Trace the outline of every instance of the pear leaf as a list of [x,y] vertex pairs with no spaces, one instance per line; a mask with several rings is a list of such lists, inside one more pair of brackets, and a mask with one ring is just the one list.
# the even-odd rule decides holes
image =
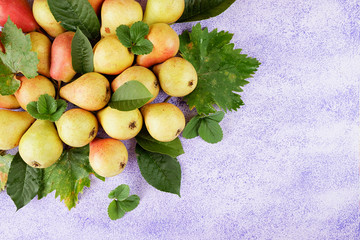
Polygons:
[[72,65],[74,69],[77,73],[85,74],[86,73],[93,72],[94,68],[93,61],[93,50],[90,42],[88,39],[78,27],[77,30],[73,38],[71,46]]

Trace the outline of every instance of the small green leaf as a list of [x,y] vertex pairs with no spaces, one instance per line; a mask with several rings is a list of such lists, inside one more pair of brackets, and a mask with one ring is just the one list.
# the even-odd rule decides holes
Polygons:
[[65,111],[67,107],[67,102],[65,100],[59,99],[57,101],[56,99],[57,105],[57,110],[53,113],[51,115],[49,120],[53,122],[54,122],[60,119],[60,118],[63,114]]
[[116,220],[122,218],[125,214],[125,212],[121,207],[118,200],[113,200],[110,204],[108,208],[108,214],[111,220]]
[[93,72],[94,68],[93,63],[93,50],[91,44],[89,40],[83,33],[78,27],[72,41],[71,47],[72,65],[74,69],[77,73],[85,74],[86,73]]
[[130,193],[130,189],[128,185],[124,184],[122,184],[110,192],[108,197],[111,199],[115,199],[114,198],[120,201],[122,201],[126,199],[129,195]]
[[153,44],[147,39],[143,39],[139,41],[132,47],[132,52],[137,55],[145,55],[151,53],[153,49]]
[[38,192],[40,185],[40,181],[42,174],[42,169],[33,168],[25,163],[22,159],[18,152],[14,158],[11,164],[7,184],[7,193],[11,198],[15,204],[18,210],[24,206],[28,203],[35,197]]
[[130,111],[141,107],[149,101],[153,96],[149,91],[143,84],[138,81],[134,80],[125,83],[115,91],[110,101],[109,106],[112,108],[122,111]]
[[140,170],[142,175],[147,182],[158,190],[171,193],[176,194],[180,197],[181,174],[181,170],[180,165],[176,158],[173,158],[167,155],[156,153],[149,152],[145,150],[139,145],[137,143],[136,147],[137,159]]
[[201,123],[198,131],[201,138],[207,142],[210,143],[216,143],[222,140],[223,136],[223,133],[219,123],[211,119],[205,118],[201,120]]
[[225,113],[221,111],[219,111],[217,112],[206,117],[206,118],[211,119],[217,122],[221,122],[225,115]]
[[13,155],[7,154],[8,155],[0,156],[0,192],[4,190],[7,182],[8,176],[9,171],[11,163],[14,157]]
[[45,120],[49,120],[53,122],[57,121],[62,115],[66,109],[67,105],[66,101],[60,99],[56,100],[51,96],[47,94],[44,94],[39,97],[37,102],[31,102],[27,105],[26,109],[30,115],[37,119]]
[[135,195],[131,195],[131,196],[120,202],[119,203],[121,207],[125,212],[129,212],[135,209],[139,204],[140,200],[139,196]]
[[51,114],[55,112],[57,108],[57,104],[54,98],[51,96],[47,94],[43,94],[38,98],[37,105],[37,109],[38,113],[43,114]]
[[177,138],[170,142],[162,142],[158,141],[152,137],[151,136],[148,132],[145,127],[141,130],[141,132],[136,136],[136,140],[139,145],[144,149],[148,151],[157,153],[166,154],[172,157],[176,157],[184,153],[184,151],[181,142],[179,138]]
[[198,130],[200,126],[201,121],[201,117],[199,116],[195,116],[189,121],[183,131],[182,136],[187,139],[191,139],[196,137],[200,134],[198,134]]
[[145,23],[141,21],[138,21],[133,24],[130,29],[130,37],[132,42],[134,43],[138,43],[139,41],[144,39],[149,32],[149,28],[148,24]]
[[131,48],[132,47],[132,43],[130,35],[130,28],[126,25],[120,25],[116,30],[116,34],[121,43],[127,48]]

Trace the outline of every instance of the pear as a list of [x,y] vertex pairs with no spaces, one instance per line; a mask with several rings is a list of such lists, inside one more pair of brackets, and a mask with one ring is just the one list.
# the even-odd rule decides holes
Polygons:
[[184,115],[180,109],[174,105],[169,103],[157,103],[155,104],[147,104],[141,108],[141,112],[143,115],[145,124],[148,131],[151,136],[155,139],[162,142],[169,142],[175,139],[183,130],[185,126],[185,119]]
[[185,7],[185,1],[183,0],[148,0],[147,3],[143,21],[148,24],[150,25],[156,23],[167,23],[169,24],[175,22],[180,18],[184,11]]
[[97,15],[100,13],[102,2],[103,4],[104,0],[88,0],[91,5],[92,6],[94,10]]
[[14,95],[10,95],[4,96],[0,95],[0,108],[12,109],[16,109],[21,107],[20,106],[15,96]]
[[184,59],[179,57],[175,57],[169,59],[163,63],[154,67],[153,70],[158,77],[161,87],[164,92],[170,96],[181,97],[185,96],[189,94],[196,88],[198,80],[197,72],[191,63]]
[[153,101],[157,96],[159,92],[159,86],[158,81],[156,77],[152,71],[144,67],[140,66],[134,66],[127,69],[114,79],[112,83],[111,84],[112,89],[114,92],[121,86],[125,83],[132,80],[136,80],[142,83],[149,91],[153,96],[147,103],[149,103]]
[[101,39],[95,46],[93,50],[94,54],[93,60],[94,62],[94,71],[105,74],[113,75],[117,75],[123,71],[127,68],[131,66],[134,60],[134,54],[129,51],[126,47],[124,47],[115,34]]
[[60,22],[57,22],[50,10],[47,0],[34,0],[33,5],[33,13],[35,18],[37,22],[49,35],[53,37],[57,37],[60,34],[66,31],[60,24]]
[[37,52],[37,56],[39,60],[39,64],[37,65],[39,73],[47,77],[50,77],[50,58],[51,46],[51,42],[48,37],[41,33],[36,32],[32,32],[27,35],[30,35],[31,43],[32,47],[31,51]]
[[142,8],[140,4],[134,0],[105,0],[102,6],[101,13],[102,26],[101,27],[101,34],[103,37],[116,34],[116,30],[118,26],[122,25],[126,25],[130,26],[137,21],[141,21],[143,17],[143,13]]
[[13,148],[19,145],[19,141],[25,132],[35,120],[35,119],[30,116],[27,112],[19,112],[7,110],[0,110],[0,150],[8,150]]
[[90,143],[90,147],[89,160],[91,166],[96,173],[101,176],[106,177],[112,177],[117,175],[121,173],[124,169],[128,161],[128,153],[126,148],[124,144],[120,141],[113,139],[109,138],[107,139],[96,139]]
[[101,109],[109,102],[111,93],[109,81],[102,75],[98,73],[92,72],[83,75],[79,78],[63,87],[60,90],[60,96],[65,99],[74,104],[86,110],[91,111],[96,111]]
[[104,130],[110,137],[121,140],[125,140],[130,139],[136,136],[140,131],[142,127],[143,123],[142,115],[138,109],[130,111],[120,111],[116,109],[110,108],[112,107],[108,107],[98,112],[97,117]]
[[37,101],[40,96],[44,94],[47,94],[53,97],[55,97],[55,88],[52,82],[44,76],[39,75],[32,79],[29,79],[24,76],[20,77],[21,84],[20,88],[15,92],[15,95],[21,107],[25,110],[26,110],[27,104],[33,101]]
[[88,144],[94,139],[97,134],[98,130],[98,123],[96,117],[91,113],[85,110],[81,109],[71,109],[63,114],[60,118],[56,123],[57,128],[59,136],[64,143],[70,146],[75,147],[82,147]]
[[25,162],[30,166],[37,168],[46,168],[50,166],[56,162],[60,157],[63,151],[63,143],[59,137],[57,132],[53,123],[47,120],[36,120],[34,124],[28,129],[22,137],[19,144],[19,151],[20,155]]
[[150,30],[146,38],[152,42],[153,48],[152,52],[146,55],[138,55],[136,61],[138,65],[145,67],[149,67],[156,64],[161,63],[174,56],[178,53],[179,47],[180,41],[179,43],[179,38],[177,34],[168,24],[162,23],[157,23],[150,26]]

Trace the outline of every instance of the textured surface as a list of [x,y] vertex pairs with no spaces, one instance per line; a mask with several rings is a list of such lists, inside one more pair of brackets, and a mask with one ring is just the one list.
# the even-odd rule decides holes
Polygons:
[[[140,174],[134,155],[134,141],[126,142],[130,152],[129,163],[122,175],[103,181],[93,179],[91,189],[86,189],[77,207],[70,212],[53,194],[39,201],[35,200],[17,212],[11,200],[4,192],[0,193],[0,239],[257,239],[359,239],[359,186],[358,182],[359,162],[359,91],[360,69],[360,7],[356,0],[312,0],[308,1],[276,0],[238,0],[227,12],[213,19],[202,22],[203,26],[234,32],[234,43],[246,53],[259,59],[262,64],[251,83],[245,87],[242,96],[246,105],[238,111],[227,114],[221,124],[224,131],[224,141],[215,145],[210,145],[198,139],[182,140],[186,154],[179,157],[182,169],[182,181],[181,198],[155,190],[144,181]],[[141,199],[139,207],[119,221],[112,221],[107,217],[108,193],[123,182],[130,185],[132,194],[138,194]],[[192,23],[173,25],[178,32],[191,27]]]

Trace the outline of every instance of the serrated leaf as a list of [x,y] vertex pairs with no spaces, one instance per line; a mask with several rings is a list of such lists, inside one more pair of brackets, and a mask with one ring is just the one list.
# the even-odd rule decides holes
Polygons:
[[12,161],[9,172],[7,184],[7,193],[11,198],[15,204],[18,210],[24,206],[32,200],[36,195],[40,186],[40,182],[42,171],[41,169],[34,168],[26,164],[22,159],[19,153],[17,153]]
[[60,158],[56,163],[49,167],[44,170],[44,174],[41,188],[38,194],[40,199],[44,197],[48,194],[55,190],[56,192],[55,197],[60,196],[60,201],[64,201],[69,210],[74,207],[75,207],[78,201],[78,197],[79,193],[82,193],[85,187],[90,187],[90,182],[89,175],[93,173],[91,167],[89,163],[89,145],[79,148],[74,148],[67,150],[63,152]]
[[149,25],[141,21],[138,21],[133,24],[130,29],[130,36],[131,40],[133,43],[137,43],[141,40],[145,38],[146,34],[147,36],[149,32]]
[[16,79],[15,80],[15,76],[9,68],[3,64],[2,60],[0,58],[0,95],[4,95],[3,96],[7,95],[11,95],[13,94],[19,89],[20,85],[20,81]]
[[201,121],[201,117],[199,116],[195,116],[189,121],[183,131],[182,136],[187,139],[191,139],[196,137],[200,134],[198,134],[198,130],[200,126]]
[[217,16],[223,12],[232,5],[235,1],[236,0],[185,0],[185,9],[181,17],[177,22],[183,22],[198,21],[206,19]]
[[125,211],[121,208],[119,201],[115,200],[113,200],[110,204],[108,208],[108,214],[111,220],[116,220],[121,218],[125,215]]
[[124,46],[127,48],[131,48],[132,44],[130,33],[130,28],[126,25],[120,25],[116,30],[116,34],[119,40],[122,44]]
[[42,94],[38,99],[38,101],[31,102],[27,105],[26,109],[30,115],[37,119],[44,120],[49,120],[53,122],[57,121],[62,115],[66,109],[67,105],[66,101],[62,100],[63,99],[56,100],[51,96],[47,94]]
[[56,20],[67,30],[75,32],[77,27],[90,39],[94,39],[98,37],[100,32],[100,23],[98,18],[94,10],[90,4],[87,0],[79,0],[75,1],[71,0],[48,0],[49,7]]
[[217,105],[224,111],[238,109],[243,103],[240,96],[236,92],[241,92],[243,86],[249,82],[244,79],[251,78],[260,64],[256,59],[247,57],[247,55],[241,53],[241,49],[234,49],[234,44],[230,43],[233,35],[227,32],[217,32],[217,29],[209,33],[206,27],[203,31],[199,23],[192,28],[192,33],[186,31],[180,35],[180,50],[182,57],[191,62],[197,71],[198,75],[198,84],[195,90],[184,98],[187,102],[190,108],[196,107],[198,113],[208,114],[216,111],[213,105]]
[[153,44],[147,39],[141,39],[131,48],[132,52],[137,55],[145,55],[151,53],[153,49]]
[[218,122],[215,121],[207,118],[203,118],[205,119],[202,119],[198,131],[199,134],[202,139],[209,143],[216,143],[222,140],[223,136],[223,133],[221,128]]
[[9,171],[11,163],[14,157],[13,155],[7,154],[8,155],[0,156],[0,192],[4,190],[7,182],[8,176]]
[[125,212],[129,212],[135,209],[139,204],[140,200],[139,196],[135,195],[131,195],[131,196],[122,201],[119,202],[120,206]]
[[180,165],[176,158],[173,158],[167,155],[157,153],[153,153],[145,150],[138,144],[136,146],[137,160],[141,173],[145,180],[152,186],[161,191],[172,193],[180,196],[181,174],[181,170]]
[[38,98],[37,105],[37,109],[38,113],[43,114],[51,114],[55,112],[57,108],[57,104],[54,98],[51,96],[47,94],[43,94]]
[[114,199],[114,198],[120,201],[122,201],[126,199],[129,195],[130,193],[130,189],[128,185],[124,184],[122,184],[110,192],[108,196],[110,199]]
[[115,91],[109,103],[109,107],[122,111],[130,111],[141,107],[149,101],[153,96],[149,91],[143,84],[138,81],[134,80],[125,83]]
[[72,65],[74,69],[77,73],[85,74],[86,73],[93,72],[94,68],[93,63],[93,50],[90,42],[88,39],[82,32],[78,27],[72,41],[71,47]]
[[208,116],[206,116],[206,118],[211,119],[217,122],[221,122],[225,115],[225,113],[221,111],[219,111],[215,113]]
[[152,137],[151,136],[146,129],[147,128],[143,128],[139,134],[135,137],[138,144],[144,149],[151,152],[159,153],[168,155],[172,157],[176,157],[184,153],[184,151],[181,142],[179,138],[177,138],[170,142],[162,142],[158,141]]

